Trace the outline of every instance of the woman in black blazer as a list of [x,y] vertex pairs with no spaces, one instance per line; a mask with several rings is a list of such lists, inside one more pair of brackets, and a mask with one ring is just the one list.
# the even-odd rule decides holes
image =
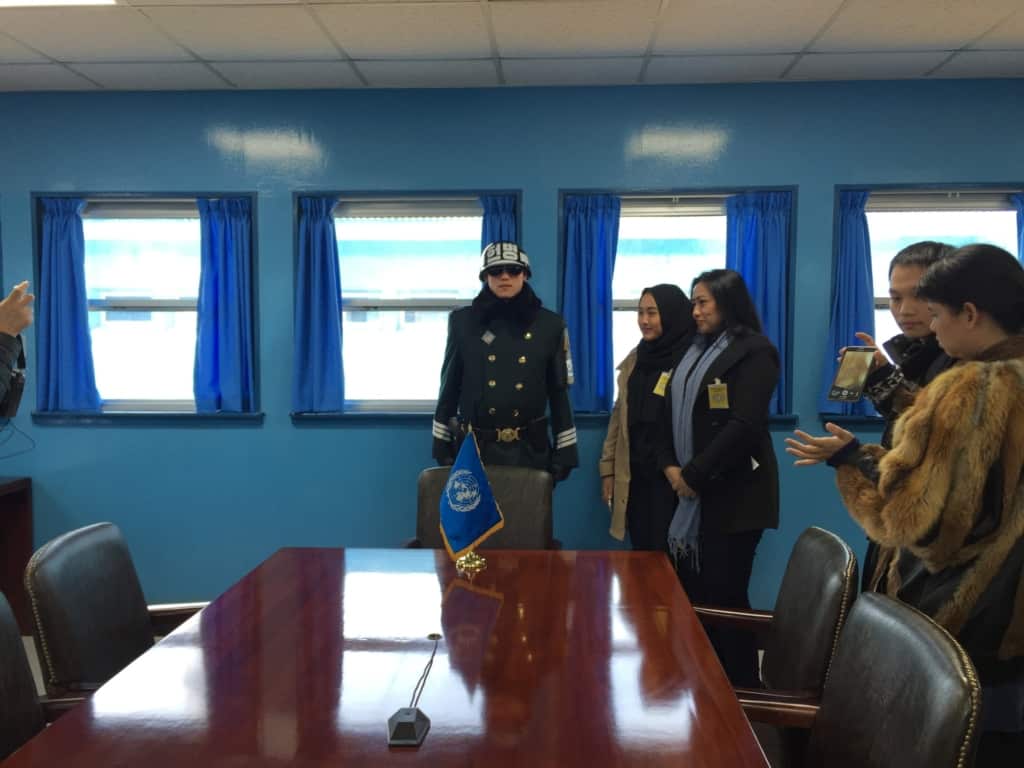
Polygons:
[[[733,270],[711,270],[695,279],[691,294],[698,337],[675,370],[670,386],[671,419],[661,439],[671,441],[677,461],[662,468],[679,499],[668,538],[681,581],[692,601],[737,609],[749,608],[748,589],[756,547],[765,529],[778,527],[779,512],[777,463],[768,427],[769,404],[780,375],[778,352],[765,335],[743,278]],[[758,683],[756,650],[752,636],[714,630],[708,633],[730,678],[736,685],[751,686]]]

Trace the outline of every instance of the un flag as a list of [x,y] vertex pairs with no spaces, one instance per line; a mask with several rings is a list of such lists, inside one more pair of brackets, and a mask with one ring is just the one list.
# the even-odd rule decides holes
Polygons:
[[450,472],[449,478],[441,495],[440,506],[440,529],[447,551],[454,561],[475,548],[504,525],[503,517],[493,495],[479,452],[475,436],[471,432],[464,441]]

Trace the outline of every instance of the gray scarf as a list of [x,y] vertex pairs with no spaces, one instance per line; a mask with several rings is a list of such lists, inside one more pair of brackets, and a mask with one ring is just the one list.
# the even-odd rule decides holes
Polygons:
[[[688,350],[675,370],[671,386],[671,401],[675,455],[680,467],[686,467],[693,458],[693,410],[700,392],[700,385],[712,364],[727,347],[732,340],[728,333],[721,333],[711,345],[707,346],[707,337],[699,336]],[[701,514],[700,497],[691,497],[680,497],[669,529],[668,540],[669,550],[678,564],[679,558],[689,558],[692,570],[700,572],[699,537]]]

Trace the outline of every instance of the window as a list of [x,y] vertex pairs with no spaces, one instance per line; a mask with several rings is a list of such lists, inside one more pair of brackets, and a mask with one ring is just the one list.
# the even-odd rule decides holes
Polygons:
[[705,197],[626,197],[622,198],[618,244],[612,284],[613,308],[613,357],[617,365],[640,340],[636,316],[638,302],[643,288],[659,283],[676,283],[689,295],[692,280],[704,271],[724,267],[726,263],[726,227],[725,196]]
[[944,242],[956,246],[979,242],[991,243],[1017,255],[1017,236],[1016,213],[1005,191],[961,191],[915,192],[872,192],[866,207],[872,258],[872,271],[875,301],[875,336],[879,343],[900,333],[899,328],[889,311],[888,269],[890,260],[903,248],[913,243],[925,240]]
[[86,291],[96,384],[105,410],[194,410],[193,378],[197,317],[196,312],[200,270],[201,234],[198,210],[193,200],[147,201],[101,201],[89,201],[83,212]]
[[481,288],[478,278],[483,212],[477,198],[344,199],[334,211],[342,292],[343,362],[347,406],[355,410],[430,410],[436,400],[447,333],[448,314],[454,309],[468,305]]

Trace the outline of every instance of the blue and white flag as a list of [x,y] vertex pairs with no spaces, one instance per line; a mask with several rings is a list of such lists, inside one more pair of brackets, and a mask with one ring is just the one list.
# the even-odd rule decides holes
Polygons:
[[441,495],[440,504],[440,530],[447,550],[452,559],[456,560],[475,548],[504,525],[503,517],[493,495],[479,452],[475,436],[471,431],[464,440]]

